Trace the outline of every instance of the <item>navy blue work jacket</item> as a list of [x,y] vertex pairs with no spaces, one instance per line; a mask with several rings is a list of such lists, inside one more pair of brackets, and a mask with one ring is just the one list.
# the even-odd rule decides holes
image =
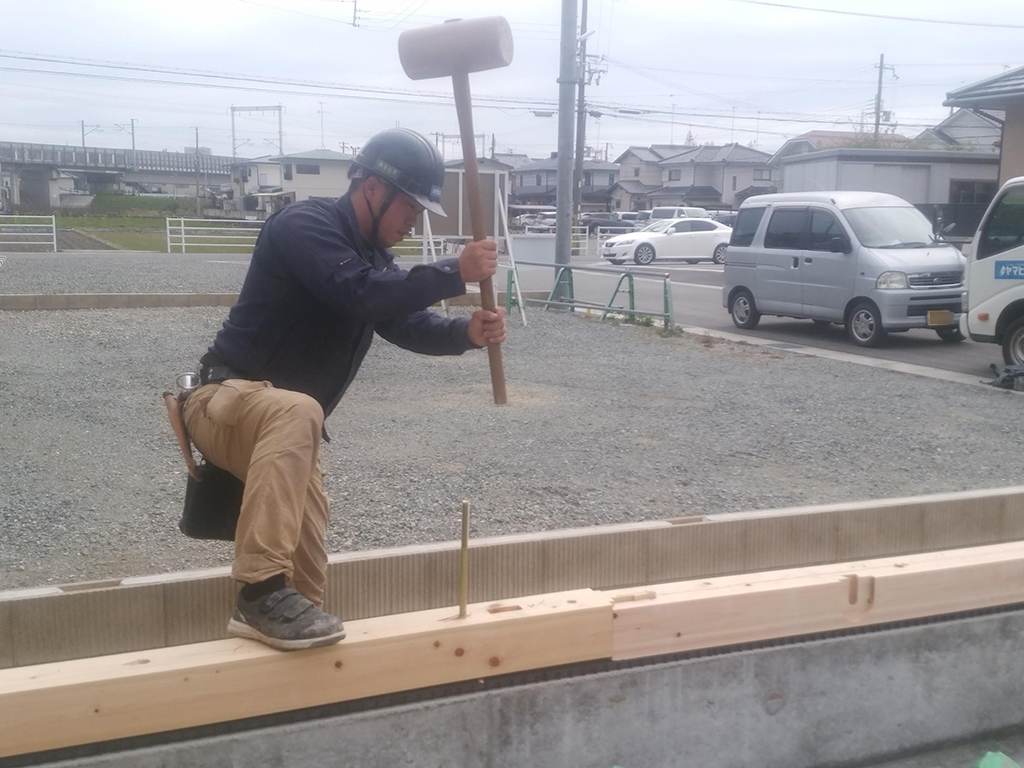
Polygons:
[[441,300],[464,294],[467,289],[460,276],[457,258],[403,270],[393,263],[395,256],[390,250],[372,248],[362,239],[352,205],[347,195],[337,199],[318,198],[291,204],[267,218],[258,238],[242,290],[210,349],[223,363],[255,380],[268,380],[276,387],[303,392],[317,400],[329,416],[355,376],[376,332],[388,341],[413,352],[434,355],[458,355],[475,346],[467,338],[468,317],[446,318],[426,309]]

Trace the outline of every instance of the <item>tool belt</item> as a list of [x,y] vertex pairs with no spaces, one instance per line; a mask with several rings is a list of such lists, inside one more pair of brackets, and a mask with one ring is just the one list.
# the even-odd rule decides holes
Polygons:
[[[197,464],[183,417],[183,406],[192,391],[184,391],[177,395],[166,391],[163,396],[171,426],[188,469],[187,482],[182,516],[179,522],[179,530],[188,537],[199,539],[233,541],[244,491],[244,483],[229,472],[218,467],[204,458]],[[209,355],[201,359],[200,380],[202,384],[219,382],[231,378],[248,378],[215,361],[208,360]]]

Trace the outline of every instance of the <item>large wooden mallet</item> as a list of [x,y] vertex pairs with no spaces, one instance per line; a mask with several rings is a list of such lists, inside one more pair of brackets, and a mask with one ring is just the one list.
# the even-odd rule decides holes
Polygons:
[[[473,128],[469,73],[507,66],[512,62],[513,44],[511,29],[506,19],[500,16],[453,21],[438,25],[405,31],[400,35],[398,47],[401,63],[407,75],[413,80],[452,76],[454,95],[460,130],[473,240],[484,240],[486,235]],[[499,405],[507,402],[505,379],[500,345],[489,344],[488,351],[494,401]],[[487,278],[480,285],[482,308],[492,311],[497,310],[492,278]],[[495,205],[500,205],[502,201],[495,199]]]

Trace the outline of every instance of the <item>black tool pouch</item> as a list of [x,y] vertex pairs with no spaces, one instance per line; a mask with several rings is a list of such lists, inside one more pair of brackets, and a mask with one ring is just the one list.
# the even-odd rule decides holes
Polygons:
[[211,540],[234,541],[236,528],[244,490],[244,483],[230,473],[206,461],[196,466],[199,482],[189,474],[188,478],[183,513],[179,526],[180,531],[191,538]]

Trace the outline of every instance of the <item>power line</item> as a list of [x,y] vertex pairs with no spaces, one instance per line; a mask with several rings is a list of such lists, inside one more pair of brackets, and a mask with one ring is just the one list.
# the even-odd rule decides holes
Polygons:
[[[451,101],[442,94],[436,94],[438,100],[418,99],[399,94],[392,96],[306,91],[299,91],[275,88],[238,85],[227,83],[209,83],[176,81],[85,72],[74,72],[7,67],[0,67],[0,71],[20,73],[66,76],[117,82],[130,82],[173,86],[269,93],[297,96],[313,96],[447,107]],[[775,116],[788,113],[762,109],[760,117],[752,115],[735,115],[735,119],[806,124],[817,124],[832,125],[838,123],[856,121],[852,116],[837,116],[832,120],[795,113],[791,117]],[[590,107],[609,115],[631,114],[670,114],[668,110],[651,107],[629,106],[592,102]],[[537,108],[552,109],[552,102],[505,98],[503,103],[496,104],[486,103],[491,97],[477,97],[477,106],[482,108],[505,109],[511,104],[521,109]],[[681,119],[690,116],[732,119],[732,115],[713,113],[675,111]],[[420,94],[431,98],[435,94]],[[917,127],[931,127],[929,124]]]
[[1024,25],[1012,24],[1004,24],[936,19],[878,14],[803,6],[772,2],[765,0],[728,0],[732,2],[744,4],[839,15],[921,23],[957,26],[965,26],[1004,29],[1024,29]]
[[[36,54],[28,52],[0,50],[0,58],[92,67],[98,68],[236,81],[344,91],[377,95],[383,93],[394,95],[442,99],[446,103],[450,103],[450,97],[447,93],[402,89],[351,85],[317,81],[280,78],[267,78],[243,74],[143,65],[125,62],[116,62]],[[540,102],[553,107],[556,102],[539,100],[525,102],[515,98],[475,94],[475,100],[499,103],[536,105]],[[66,72],[53,70],[7,69],[8,71],[65,75],[105,79],[92,73]],[[165,81],[144,80],[141,82],[183,85],[209,86],[208,84]]]

